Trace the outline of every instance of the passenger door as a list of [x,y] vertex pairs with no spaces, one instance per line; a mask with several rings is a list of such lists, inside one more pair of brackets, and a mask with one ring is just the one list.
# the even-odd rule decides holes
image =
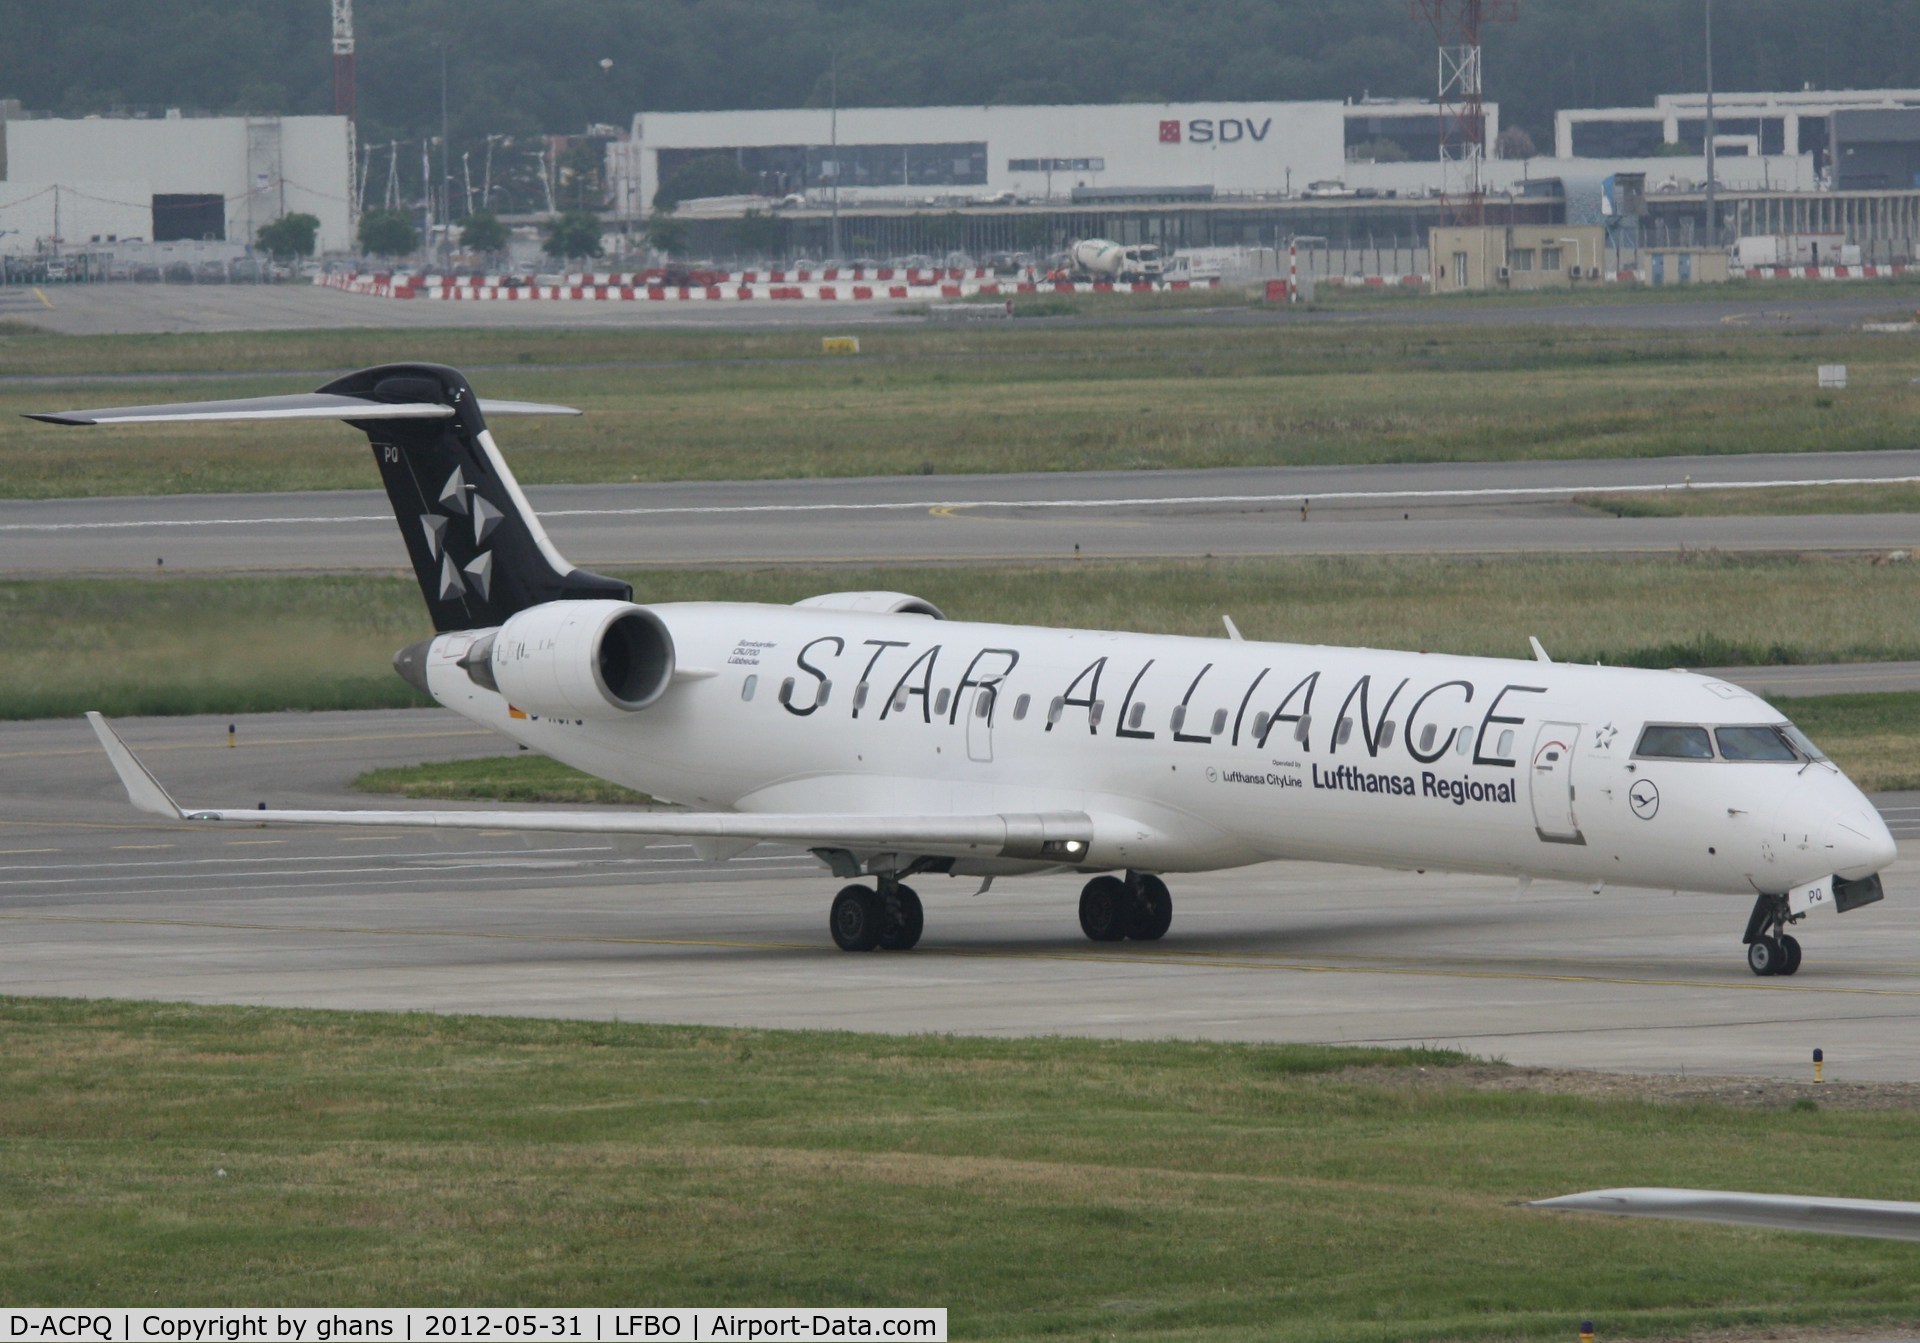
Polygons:
[[1535,742],[1530,773],[1530,793],[1537,834],[1546,842],[1581,844],[1586,843],[1576,819],[1572,769],[1574,754],[1582,732],[1579,724],[1548,722],[1542,724]]

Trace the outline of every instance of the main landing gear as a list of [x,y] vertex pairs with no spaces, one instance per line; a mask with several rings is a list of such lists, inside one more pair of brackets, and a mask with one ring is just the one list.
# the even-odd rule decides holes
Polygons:
[[1799,941],[1785,931],[1788,925],[1802,917],[1789,914],[1786,896],[1764,893],[1758,896],[1744,935],[1749,968],[1757,976],[1792,976],[1801,967],[1802,951]]
[[916,945],[924,928],[924,912],[916,891],[885,876],[874,891],[859,885],[849,885],[840,891],[831,905],[830,926],[835,945],[846,951],[907,950]]
[[1172,904],[1169,890],[1161,879],[1151,874],[1129,872],[1125,879],[1109,875],[1093,878],[1083,889],[1079,906],[1079,915],[1082,928],[1088,938],[1095,941],[1116,941],[1129,938],[1146,941],[1158,941],[1169,929],[1172,917]]

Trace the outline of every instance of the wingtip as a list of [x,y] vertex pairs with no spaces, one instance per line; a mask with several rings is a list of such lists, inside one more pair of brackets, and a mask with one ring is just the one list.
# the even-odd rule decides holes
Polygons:
[[102,714],[97,711],[86,711],[85,717],[93,729],[128,795],[130,803],[141,811],[175,820],[183,819],[186,814],[117,734]]

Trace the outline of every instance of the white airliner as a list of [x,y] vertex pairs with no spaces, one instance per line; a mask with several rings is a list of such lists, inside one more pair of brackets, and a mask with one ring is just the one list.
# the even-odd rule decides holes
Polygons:
[[893,592],[832,592],[790,606],[742,603],[635,604],[627,584],[572,568],[550,543],[484,425],[483,414],[571,413],[562,407],[480,401],[454,369],[394,364],[351,374],[309,395],[37,415],[65,424],[320,418],[343,419],[368,433],[438,634],[397,654],[398,672],[444,705],[530,748],[688,810],[259,811],[178,807],[97,715],[90,716],[136,807],[180,821],[581,831],[690,838],[705,857],[728,857],[761,840],[803,844],[848,885],[831,902],[830,932],[845,950],[912,948],[924,918],[909,878],[1083,872],[1080,925],[1093,940],[1160,939],[1173,916],[1165,875],[1293,859],[1741,895],[1753,900],[1743,939],[1755,974],[1794,974],[1802,949],[1787,928],[1823,906],[1843,911],[1877,900],[1896,845],[1871,803],[1784,715],[1739,687],[1696,674],[1561,664],[1529,661],[1241,641],[1119,633],[952,622],[924,600]]

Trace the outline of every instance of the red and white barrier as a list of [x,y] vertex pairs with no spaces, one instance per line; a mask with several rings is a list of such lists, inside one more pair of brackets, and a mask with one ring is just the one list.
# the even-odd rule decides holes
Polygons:
[[378,297],[451,301],[577,301],[714,302],[764,300],[860,301],[957,299],[976,295],[999,296],[1046,293],[1162,292],[1218,286],[1218,281],[1116,284],[1111,282],[1031,282],[981,278],[985,272],[907,272],[885,279],[877,275],[871,280],[798,272],[741,273],[720,284],[667,286],[630,275],[568,275],[562,283],[537,283],[517,277],[449,277],[416,275],[335,273],[316,276],[315,285]]
[[1826,266],[1806,265],[1756,267],[1734,270],[1735,275],[1751,279],[1814,279],[1829,280],[1890,278],[1902,275],[1909,268],[1903,264],[1878,264]]

